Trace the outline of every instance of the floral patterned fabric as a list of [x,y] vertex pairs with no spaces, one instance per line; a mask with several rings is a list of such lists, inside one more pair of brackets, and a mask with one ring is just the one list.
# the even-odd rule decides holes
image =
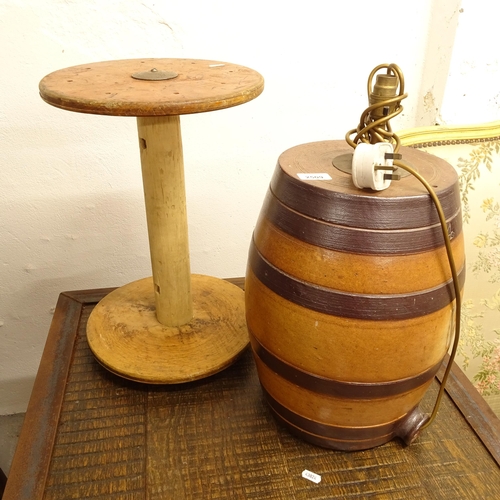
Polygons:
[[413,146],[445,159],[454,167],[459,175],[462,203],[467,271],[464,294],[461,324],[461,338],[456,361],[462,368],[478,390],[488,400],[500,401],[500,137],[488,139],[441,140]]

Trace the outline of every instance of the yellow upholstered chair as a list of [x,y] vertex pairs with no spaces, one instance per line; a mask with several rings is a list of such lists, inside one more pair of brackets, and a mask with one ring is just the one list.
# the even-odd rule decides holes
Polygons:
[[454,166],[460,178],[467,271],[461,325],[461,341],[456,361],[465,372],[496,413],[500,415],[500,121],[468,126],[440,126],[410,129],[398,133],[403,145],[415,147],[444,159]]

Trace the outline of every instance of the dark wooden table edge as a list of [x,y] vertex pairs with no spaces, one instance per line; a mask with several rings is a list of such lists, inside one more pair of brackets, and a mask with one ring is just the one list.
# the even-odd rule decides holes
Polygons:
[[64,293],[60,293],[47,338],[20,435],[9,473],[4,499],[37,499],[42,498],[48,471],[58,423],[74,345],[84,303]]
[[[41,500],[43,496],[57,430],[58,423],[74,346],[84,306],[95,304],[115,288],[102,288],[100,289],[62,292],[59,297],[34,385],[2,500]],[[460,368],[454,363],[445,390],[496,462],[500,467],[500,421]],[[227,280],[244,289],[244,278],[235,278]],[[444,371],[444,363],[436,376],[440,382]]]
[[[445,390],[462,414],[468,423],[481,440],[499,466],[500,466],[500,420],[464,373],[454,361],[447,381]],[[436,378],[441,382],[449,356],[447,355],[444,362],[437,374]]]

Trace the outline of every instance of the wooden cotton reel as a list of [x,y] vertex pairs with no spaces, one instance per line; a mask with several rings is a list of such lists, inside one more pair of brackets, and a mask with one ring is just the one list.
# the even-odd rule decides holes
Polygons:
[[179,115],[224,109],[244,103],[257,97],[263,91],[263,77],[254,70],[229,63],[191,59],[131,59],[81,65],[57,71],[46,76],[40,83],[40,96],[50,104],[65,110],[96,114],[137,117],[137,121],[153,277],[128,284],[109,294],[96,306],[88,321],[87,336],[90,347],[99,361],[112,372],[136,381],[152,383],[177,383],[198,379],[214,373],[229,365],[248,344],[244,310],[244,294],[238,287],[223,280],[207,276],[190,275],[183,155]]
[[[453,332],[454,289],[438,217],[434,206],[424,187],[412,175],[392,183],[387,190],[376,192],[356,189],[350,175],[332,166],[332,160],[353,152],[344,141],[325,141],[293,147],[280,156],[251,244],[246,280],[246,312],[252,347],[263,389],[274,414],[290,431],[315,444],[339,450],[359,450],[379,445],[399,436],[409,444],[428,418],[420,412],[418,405],[447,352]],[[448,224],[454,256],[462,286],[465,274],[459,186],[456,172],[445,161],[411,148],[401,148],[402,157],[432,184],[442,204]]]

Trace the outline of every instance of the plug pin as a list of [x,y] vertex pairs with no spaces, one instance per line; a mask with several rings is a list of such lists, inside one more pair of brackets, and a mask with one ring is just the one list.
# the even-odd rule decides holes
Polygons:
[[402,158],[402,154],[398,153],[385,153],[384,158],[388,160],[401,160]]
[[383,180],[400,180],[401,178],[401,176],[397,174],[384,174],[383,178],[385,179]]

